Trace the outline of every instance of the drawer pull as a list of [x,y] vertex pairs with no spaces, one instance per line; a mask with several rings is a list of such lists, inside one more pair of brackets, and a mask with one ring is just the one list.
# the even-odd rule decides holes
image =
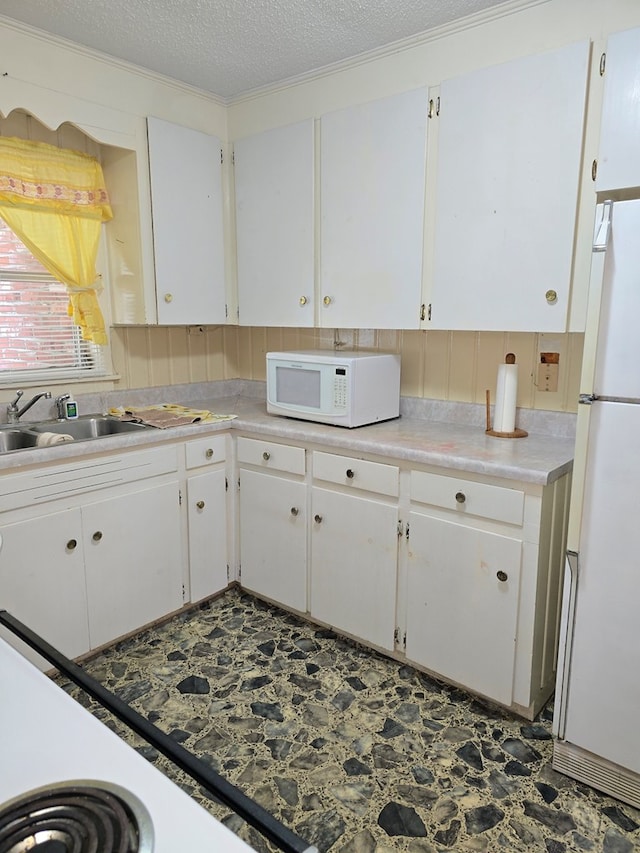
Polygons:
[[460,491],[456,493],[455,498],[458,503],[461,504],[465,503],[466,499],[466,495],[462,492],[461,493]]
[[266,451],[264,453],[263,451],[262,457],[264,461],[268,461],[269,460],[271,456],[270,452]]
[[290,511],[292,516],[296,517],[299,513],[299,511],[298,507],[294,507],[296,506],[293,507],[292,506]]
[[208,448],[205,452],[205,456],[207,459],[211,459],[213,457],[214,453],[214,452],[212,448]]
[[74,551],[77,546],[77,540],[75,539],[70,539],[67,543],[65,548],[69,551]]
[[355,473],[354,470],[349,468],[349,469],[346,470],[346,477],[350,479],[352,479],[355,477]]
[[317,513],[314,517],[314,521],[319,524],[320,523],[321,523],[323,519],[322,515],[318,514]]
[[204,509],[205,505],[205,502],[202,500],[200,500],[196,502],[196,507],[201,510]]
[[92,540],[95,542],[100,542],[103,536],[102,532],[98,530],[94,532],[92,536]]
[[506,572],[499,570],[496,575],[497,579],[501,582],[505,582],[508,580],[508,576]]

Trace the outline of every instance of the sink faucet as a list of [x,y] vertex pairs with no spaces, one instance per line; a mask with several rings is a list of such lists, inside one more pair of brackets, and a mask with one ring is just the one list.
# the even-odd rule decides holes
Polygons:
[[57,411],[57,415],[58,419],[65,419],[65,410],[64,405],[65,401],[71,399],[71,394],[63,394],[55,397],[55,403]]
[[7,407],[7,423],[17,423],[22,415],[27,411],[41,398],[51,398],[51,392],[42,392],[37,394],[20,409],[18,409],[18,404],[24,393],[21,389],[16,392],[16,398]]

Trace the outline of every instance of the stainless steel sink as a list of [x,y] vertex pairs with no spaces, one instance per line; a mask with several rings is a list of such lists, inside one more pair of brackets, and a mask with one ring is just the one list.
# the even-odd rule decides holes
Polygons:
[[28,429],[38,434],[46,432],[69,435],[75,440],[82,440],[93,439],[118,434],[150,429],[147,425],[128,421],[123,421],[107,415],[94,415],[90,416],[82,416],[76,420],[44,422],[29,425]]
[[20,450],[36,446],[38,435],[21,428],[0,429],[0,453],[4,453],[15,450]]
[[41,435],[48,432],[52,433],[70,435],[74,441],[81,441],[92,440],[119,434],[148,430],[153,428],[145,424],[123,421],[108,415],[87,415],[74,420],[62,421],[58,420],[19,424],[7,426],[0,426],[0,454],[12,451],[38,447],[38,440]]

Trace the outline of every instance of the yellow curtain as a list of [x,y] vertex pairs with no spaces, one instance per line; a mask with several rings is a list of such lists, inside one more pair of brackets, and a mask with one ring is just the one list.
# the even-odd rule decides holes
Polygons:
[[97,296],[101,288],[95,265],[102,222],[113,218],[100,164],[90,155],[38,142],[0,137],[0,215],[49,272],[68,287],[70,300],[69,314],[80,328],[83,338],[97,344],[106,344],[107,339],[104,321]]

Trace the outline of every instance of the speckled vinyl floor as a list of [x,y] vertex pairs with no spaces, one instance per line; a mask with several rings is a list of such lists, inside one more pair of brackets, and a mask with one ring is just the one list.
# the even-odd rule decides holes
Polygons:
[[[253,798],[320,850],[341,853],[468,851],[590,851],[624,853],[640,849],[640,813],[552,770],[549,710],[533,724],[486,706],[459,690],[441,684],[412,669],[361,648],[234,589],[213,602],[111,648],[83,666],[93,676]],[[199,790],[198,786],[64,680],[62,685],[260,852],[272,849],[254,830]]]

